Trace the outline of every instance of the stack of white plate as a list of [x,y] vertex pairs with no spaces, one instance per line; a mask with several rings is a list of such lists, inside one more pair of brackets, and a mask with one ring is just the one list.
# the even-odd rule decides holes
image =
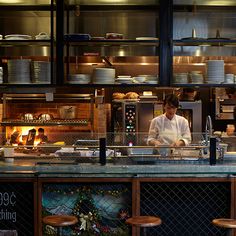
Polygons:
[[72,84],[89,84],[91,82],[91,78],[90,74],[71,74],[68,76],[67,83]]
[[31,63],[32,73],[32,81],[33,83],[44,84],[50,84],[51,78],[51,71],[50,62],[42,61],[34,61]]
[[144,77],[145,79],[144,83],[149,84],[158,84],[159,80],[159,79],[158,75],[138,75],[138,77]]
[[17,84],[28,84],[31,82],[30,79],[30,64],[31,60],[29,59],[14,59],[12,60],[8,60],[8,64],[7,62],[8,68],[8,83]]
[[130,77],[132,76],[125,75],[123,76],[118,76],[118,77],[115,81],[116,83],[121,84],[129,84],[133,83],[133,78]]
[[207,61],[207,81],[205,82],[215,84],[219,84],[223,82],[224,82],[224,60],[211,60]]
[[174,75],[174,81],[172,82],[179,84],[187,84],[189,82],[188,79],[188,73],[177,73],[175,74]]
[[93,72],[93,83],[96,84],[114,84],[115,80],[115,69],[111,68],[95,68]]

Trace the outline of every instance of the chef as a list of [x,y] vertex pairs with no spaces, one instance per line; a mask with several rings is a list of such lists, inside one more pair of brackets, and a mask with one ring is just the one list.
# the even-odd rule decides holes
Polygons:
[[149,129],[148,139],[147,141],[148,145],[158,146],[161,145],[169,145],[174,147],[177,146],[184,146],[190,144],[191,140],[191,135],[188,120],[183,117],[175,114],[179,105],[179,100],[177,96],[172,94],[166,96],[163,104],[165,113],[152,119]]

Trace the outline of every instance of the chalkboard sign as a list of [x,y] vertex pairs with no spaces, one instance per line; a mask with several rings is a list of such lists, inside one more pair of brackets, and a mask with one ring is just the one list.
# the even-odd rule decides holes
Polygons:
[[34,236],[34,205],[33,182],[0,182],[0,230],[9,230],[15,232],[17,232],[18,236]]

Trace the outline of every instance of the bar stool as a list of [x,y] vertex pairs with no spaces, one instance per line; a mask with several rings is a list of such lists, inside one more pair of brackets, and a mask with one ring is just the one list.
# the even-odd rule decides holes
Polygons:
[[62,228],[66,226],[68,226],[75,225],[78,221],[77,217],[68,215],[51,215],[43,218],[43,223],[57,228],[57,234],[58,236],[62,236]]
[[228,230],[227,235],[229,235],[230,236],[231,234],[232,229],[236,229],[236,221],[235,219],[223,218],[217,218],[219,219],[214,219],[212,222],[214,225],[220,227],[229,229]]
[[136,227],[140,227],[143,228],[143,235],[146,236],[146,227],[152,227],[159,226],[162,222],[160,218],[155,216],[133,216],[135,217],[128,218],[126,221],[126,223]]

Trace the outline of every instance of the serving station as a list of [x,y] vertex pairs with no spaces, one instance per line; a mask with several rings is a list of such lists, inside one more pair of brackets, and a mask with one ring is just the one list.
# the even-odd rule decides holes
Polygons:
[[[8,230],[16,230],[18,234],[39,235],[55,235],[57,229],[42,223],[42,218],[47,215],[62,214],[74,215],[79,219],[77,225],[63,228],[63,235],[139,235],[139,230],[125,224],[125,220],[131,216],[140,215],[158,215],[162,220],[162,224],[157,227],[147,229],[148,235],[169,235],[173,233],[180,235],[198,234],[205,235],[223,235],[227,232],[214,226],[211,222],[214,218],[225,217],[235,217],[235,198],[236,190],[235,177],[236,171],[235,152],[226,152],[224,156],[218,145],[213,152],[209,145],[193,145],[175,149],[165,146],[158,148],[147,146],[116,146],[108,145],[110,139],[101,138],[96,140],[77,140],[74,145],[56,145],[56,149],[52,149],[55,144],[48,144],[44,147],[27,145],[20,147],[25,152],[19,151],[19,147],[15,147],[10,157],[6,156],[8,147],[3,145],[0,163],[0,172],[1,179],[0,188],[3,196],[1,216],[1,228]],[[36,152],[38,148],[48,150]],[[210,159],[215,156],[215,163]],[[104,146],[104,139],[108,144]],[[27,224],[22,224],[23,220]]]

